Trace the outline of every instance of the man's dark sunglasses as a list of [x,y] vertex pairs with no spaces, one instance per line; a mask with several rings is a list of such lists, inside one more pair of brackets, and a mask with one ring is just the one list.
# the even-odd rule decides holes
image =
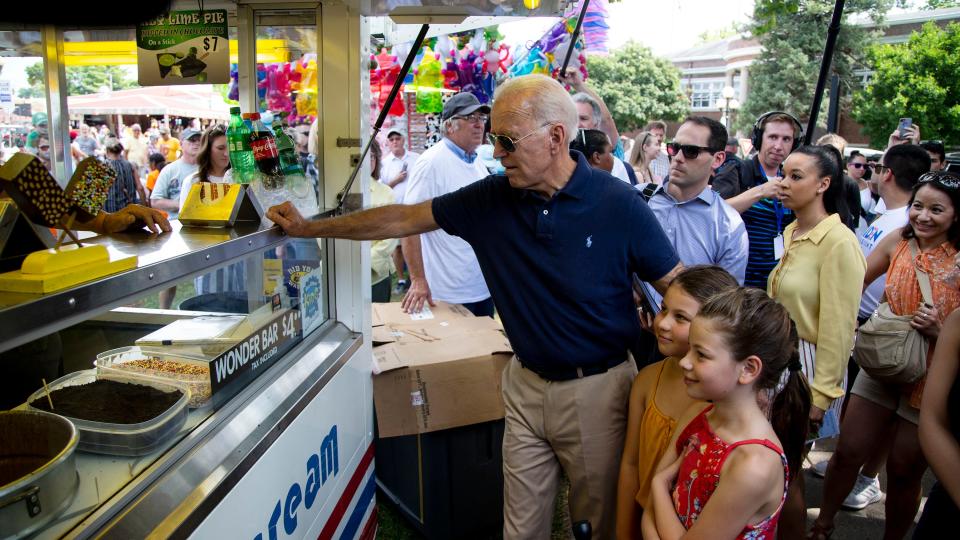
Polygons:
[[515,152],[519,143],[524,140],[533,135],[545,127],[553,124],[548,122],[520,137],[516,139],[513,139],[508,136],[499,134],[491,133],[486,134],[491,145],[495,147],[498,142],[503,149],[503,150],[509,153]]
[[687,145],[674,142],[666,144],[667,155],[672,158],[682,152],[685,159],[695,159],[699,156],[701,152],[707,152],[711,154],[722,151],[724,149],[716,149],[694,145]]
[[921,175],[918,181],[919,184],[934,182],[948,189],[960,189],[960,177],[952,173],[941,171],[933,171]]

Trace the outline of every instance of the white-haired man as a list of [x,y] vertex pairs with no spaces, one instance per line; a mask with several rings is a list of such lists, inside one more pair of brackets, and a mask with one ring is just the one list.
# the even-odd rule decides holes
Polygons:
[[628,396],[636,370],[626,351],[640,330],[632,290],[632,272],[662,291],[682,267],[672,246],[637,190],[588,164],[583,155],[569,152],[569,142],[577,128],[576,107],[560,83],[539,74],[507,80],[499,89],[492,113],[491,138],[506,174],[490,176],[463,189],[414,205],[393,205],[322,221],[305,221],[290,203],[271,208],[266,215],[293,236],[371,239],[412,235],[440,228],[467,241],[473,247],[516,355],[503,372],[502,390],[506,414],[503,446],[504,539],[548,538],[561,467],[571,480],[570,507],[573,522],[589,520],[595,538],[613,538],[617,476],[626,425]]
[[[401,240],[402,252],[410,273],[410,286],[403,300],[403,309],[418,313],[426,302],[432,305],[434,300],[463,305],[477,316],[494,316],[494,306],[475,253],[466,241],[441,230],[437,230],[418,235],[412,235]],[[476,149],[482,142],[490,107],[482,104],[469,91],[453,95],[444,105],[441,116],[443,138],[419,157],[414,164],[402,202],[406,204],[416,204],[457,190],[488,176],[488,170],[477,157]]]

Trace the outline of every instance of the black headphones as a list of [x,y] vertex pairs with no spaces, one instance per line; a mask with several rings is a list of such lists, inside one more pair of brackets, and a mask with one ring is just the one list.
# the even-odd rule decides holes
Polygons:
[[792,147],[790,151],[792,152],[800,146],[804,137],[804,128],[801,122],[794,116],[788,113],[781,111],[770,111],[760,116],[754,124],[751,141],[754,149],[759,152],[761,147],[763,132],[765,127],[764,123],[770,117],[776,115],[784,115],[794,122],[798,129],[799,133],[795,136]]

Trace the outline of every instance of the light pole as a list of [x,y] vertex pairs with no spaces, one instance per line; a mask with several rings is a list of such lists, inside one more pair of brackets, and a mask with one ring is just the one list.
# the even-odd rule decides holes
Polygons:
[[739,108],[739,102],[734,99],[735,89],[730,86],[725,86],[722,90],[721,96],[724,101],[722,122],[729,132],[730,126],[730,111]]

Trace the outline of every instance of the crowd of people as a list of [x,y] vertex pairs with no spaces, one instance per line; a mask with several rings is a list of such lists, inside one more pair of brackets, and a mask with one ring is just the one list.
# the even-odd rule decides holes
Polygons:
[[[543,75],[511,78],[499,88],[491,109],[469,94],[456,94],[443,107],[442,141],[419,155],[407,150],[401,130],[390,131],[386,153],[373,159],[377,207],[333,219],[306,221],[290,202],[270,208],[266,215],[293,236],[401,241],[378,244],[377,280],[391,272],[411,275],[402,306],[415,312],[437,300],[465,304],[477,315],[499,315],[515,352],[501,380],[506,422],[503,444],[504,538],[547,538],[561,469],[568,479],[571,522],[589,521],[595,538],[830,538],[839,508],[860,509],[883,498],[876,476],[885,467],[887,474],[885,539],[905,538],[920,506],[922,477],[929,465],[938,479],[914,535],[921,539],[946,531],[960,497],[957,401],[960,306],[960,176],[940,170],[945,162],[943,142],[920,140],[919,128],[893,133],[879,162],[855,151],[844,157],[846,141],[832,133],[806,145],[801,121],[777,110],[758,117],[751,134],[753,151],[740,158],[740,145],[719,122],[699,115],[685,118],[667,144],[665,124],[651,121],[626,149],[602,99],[575,75],[563,79],[574,91]],[[930,374],[904,381],[853,361],[869,343],[862,331],[887,311],[926,348],[919,366]],[[810,472],[825,476],[822,506],[811,530],[807,530],[802,466],[813,444],[837,437],[837,449],[828,462],[811,464]],[[476,157],[485,136],[504,172],[491,175]]]

